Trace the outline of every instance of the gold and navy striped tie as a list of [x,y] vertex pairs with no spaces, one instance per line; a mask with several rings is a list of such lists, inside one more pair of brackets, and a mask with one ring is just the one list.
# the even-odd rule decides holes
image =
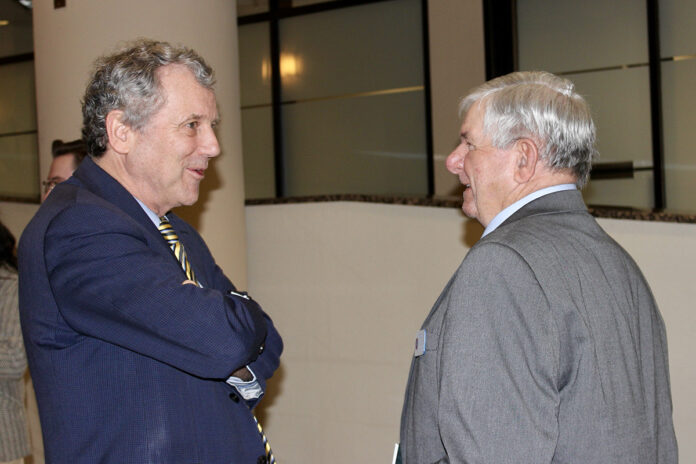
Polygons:
[[175,256],[179,262],[188,279],[195,283],[200,287],[201,285],[196,278],[193,270],[187,258],[183,245],[180,241],[178,236],[171,225],[167,218],[164,216],[160,218],[160,224],[158,228],[160,232],[169,245]]
[[[193,269],[188,260],[183,245],[179,240],[178,236],[167,218],[164,216],[160,218],[160,224],[158,228],[160,232],[169,245],[175,256],[179,262],[188,279],[194,282],[202,289],[202,286],[195,276]],[[267,461],[267,464],[278,464],[272,451],[271,447],[260,423],[252,412],[252,415],[262,439]]]
[[252,412],[252,416],[256,424],[258,430],[261,435],[267,460],[267,464],[277,464],[277,461],[276,461],[270,445],[261,425],[256,417]]

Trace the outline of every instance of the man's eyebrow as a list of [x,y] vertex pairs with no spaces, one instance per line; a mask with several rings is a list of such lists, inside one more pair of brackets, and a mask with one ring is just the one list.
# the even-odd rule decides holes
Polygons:
[[[203,115],[195,113],[191,113],[186,119],[187,120],[193,120],[191,119],[198,120],[205,119],[207,118]],[[221,117],[217,116],[211,120],[211,124],[216,124],[220,122],[220,118]]]
[[[195,120],[196,121],[200,121],[205,119],[207,118],[203,115],[195,113],[193,113],[183,118],[181,123],[179,124],[185,124],[189,121]],[[218,116],[211,120],[211,125],[215,126],[215,125],[219,124],[220,120],[220,116]]]

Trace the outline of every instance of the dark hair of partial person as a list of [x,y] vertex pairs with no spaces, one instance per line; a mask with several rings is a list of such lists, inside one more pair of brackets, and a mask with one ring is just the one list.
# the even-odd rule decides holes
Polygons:
[[588,180],[592,162],[599,156],[596,147],[596,131],[587,102],[576,91],[571,81],[543,71],[513,72],[494,79],[474,89],[460,103],[460,115],[464,116],[474,104],[479,103],[484,111],[483,129],[497,149],[507,149],[519,138],[530,138],[538,145],[541,158],[548,167],[558,170],[571,170],[575,176],[577,187],[582,188]]
[[146,125],[150,117],[157,112],[167,97],[163,94],[158,73],[159,68],[172,64],[187,65],[200,85],[212,91],[215,82],[212,68],[193,50],[185,47],[174,46],[169,43],[147,39],[139,39],[133,42],[127,43],[125,47],[113,54],[98,58],[95,63],[95,69],[86,89],[82,103],[83,123],[82,136],[87,146],[87,153],[92,157],[100,157],[106,151],[108,138],[106,127],[106,117],[111,111],[120,110],[124,112],[124,122],[135,130],[140,130]]
[[0,222],[0,267],[7,266],[17,271],[17,259],[15,253],[15,239],[11,232],[7,229],[5,225]]
[[55,158],[67,154],[72,154],[75,159],[75,166],[79,165],[82,160],[86,155],[87,151],[85,142],[81,139],[65,142],[59,139],[57,139],[52,142],[52,157]]

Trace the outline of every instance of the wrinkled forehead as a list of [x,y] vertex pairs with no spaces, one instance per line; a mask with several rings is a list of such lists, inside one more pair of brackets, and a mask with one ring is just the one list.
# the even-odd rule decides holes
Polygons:
[[158,80],[161,102],[155,113],[164,112],[184,112],[213,120],[218,120],[218,106],[216,96],[213,88],[200,83],[193,72],[187,66],[179,64],[171,64],[158,69]]

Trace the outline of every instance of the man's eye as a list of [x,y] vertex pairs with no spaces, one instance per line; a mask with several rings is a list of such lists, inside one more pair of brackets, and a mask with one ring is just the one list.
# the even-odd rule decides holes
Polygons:
[[191,121],[186,124],[186,127],[190,129],[196,129],[198,126],[198,122],[196,121]]

